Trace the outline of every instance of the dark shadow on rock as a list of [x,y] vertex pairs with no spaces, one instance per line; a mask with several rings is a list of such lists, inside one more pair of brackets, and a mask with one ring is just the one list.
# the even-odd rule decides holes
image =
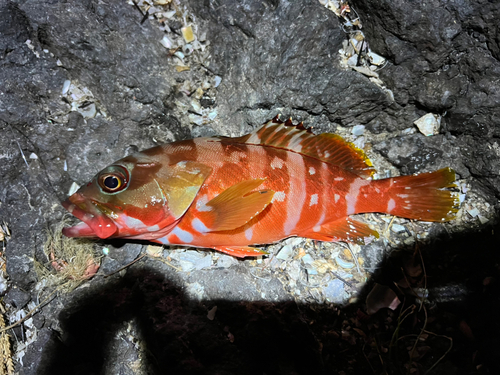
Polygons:
[[[179,288],[151,269],[144,267],[130,268],[125,277],[104,283],[102,288],[68,306],[60,315],[60,322],[64,337],[58,337],[54,334],[50,343],[44,348],[42,361],[37,374],[102,374],[111,351],[116,350],[112,344],[118,328],[122,326],[124,321],[136,320],[146,360],[144,365],[150,374],[202,374],[311,373],[322,373],[321,357],[318,343],[306,322],[301,319],[299,308],[293,303],[277,304],[261,302],[257,303],[218,301],[203,302],[189,301]],[[207,312],[213,306],[219,307],[214,321],[207,319]]]
[[[356,303],[342,308],[330,305],[233,301],[190,301],[181,290],[157,271],[144,264],[130,267],[125,276],[104,280],[101,288],[78,299],[64,309],[60,316],[63,338],[54,334],[42,353],[43,359],[37,373],[41,375],[68,374],[103,374],[113,360],[112,352],[118,350],[115,335],[124,322],[136,321],[138,329],[138,346],[143,353],[142,368],[153,374],[332,374],[340,373],[356,374],[386,371],[390,374],[404,373],[408,354],[406,339],[419,333],[424,319],[424,313],[415,313],[400,326],[399,339],[392,348],[391,361],[382,365],[378,358],[370,357],[370,341],[357,333],[366,332],[369,338],[375,332],[379,345],[386,348],[394,334],[394,325],[403,310],[414,303],[410,294],[400,297],[403,302],[396,311],[382,310],[370,317],[363,313],[364,304]],[[500,349],[500,324],[496,307],[500,305],[500,280],[498,247],[500,230],[497,226],[487,230],[450,237],[443,233],[432,245],[421,247],[427,279],[430,303],[425,305],[428,320],[426,330],[431,333],[424,343],[431,347],[430,354],[416,361],[427,370],[443,355],[447,353],[434,370],[436,374],[499,373],[500,367],[495,358]],[[393,285],[402,277],[401,269],[413,255],[412,251],[393,251],[359,295],[362,302],[374,283]],[[216,305],[217,309],[214,320],[207,319],[207,312]],[[130,369],[137,356],[122,365]],[[448,353],[450,338],[454,344]]]

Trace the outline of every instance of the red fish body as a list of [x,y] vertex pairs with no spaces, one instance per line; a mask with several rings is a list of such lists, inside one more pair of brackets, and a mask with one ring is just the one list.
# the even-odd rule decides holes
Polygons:
[[64,229],[66,236],[143,239],[161,243],[214,249],[239,257],[261,255],[262,251],[250,245],[273,243],[290,236],[299,236],[325,241],[356,241],[376,233],[365,224],[348,217],[355,213],[378,212],[427,221],[443,221],[452,219],[457,210],[458,200],[455,193],[442,189],[452,186],[456,176],[450,168],[430,173],[372,181],[373,168],[362,152],[335,135],[329,134],[314,135],[300,124],[294,127],[289,120],[285,124],[276,117],[255,132],[239,138],[213,137],[176,142],[153,148],[127,157],[104,169],[89,183],[63,203],[65,208],[84,222],[74,227]]

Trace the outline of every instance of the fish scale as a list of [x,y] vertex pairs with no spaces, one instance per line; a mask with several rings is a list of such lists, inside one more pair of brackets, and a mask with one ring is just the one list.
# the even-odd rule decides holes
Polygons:
[[64,208],[84,222],[63,230],[64,234],[71,237],[123,238],[148,240],[164,244],[214,249],[238,257],[254,256],[264,254],[255,245],[274,243],[289,236],[300,236],[325,241],[341,241],[362,242],[365,237],[379,235],[366,224],[349,217],[355,213],[378,212],[427,221],[451,221],[458,209],[458,195],[447,188],[454,187],[455,173],[448,168],[429,173],[378,180],[371,180],[374,170],[370,161],[363,152],[337,135],[326,133],[316,135],[302,124],[293,125],[290,119],[284,122],[277,116],[252,133],[237,138],[223,137],[200,138],[163,145],[131,155],[108,166],[63,203]]

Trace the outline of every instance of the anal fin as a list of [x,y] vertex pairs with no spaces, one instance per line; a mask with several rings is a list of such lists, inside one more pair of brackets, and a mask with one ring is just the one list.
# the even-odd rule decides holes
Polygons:
[[379,237],[379,233],[372,229],[366,224],[347,217],[321,225],[321,226],[312,228],[310,231],[300,234],[300,236],[310,238],[316,240],[332,242],[343,241],[352,242],[360,244],[364,244],[364,238],[371,236]]
[[218,246],[216,247],[212,247],[216,250],[232,256],[240,258],[249,257],[254,257],[262,255],[267,255],[267,252],[258,248],[251,247],[247,246]]

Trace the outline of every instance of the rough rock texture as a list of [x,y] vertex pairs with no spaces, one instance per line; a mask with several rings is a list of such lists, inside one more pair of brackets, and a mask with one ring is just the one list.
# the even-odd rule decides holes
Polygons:
[[352,4],[363,21],[363,29],[371,47],[374,51],[388,58],[390,62],[379,74],[393,91],[397,104],[404,107],[412,106],[424,111],[443,115],[443,130],[461,152],[461,158],[470,174],[474,176],[490,194],[500,197],[500,150],[499,146],[500,126],[500,55],[499,42],[500,28],[497,17],[500,13],[499,2],[479,1],[445,1],[435,0],[411,3],[404,1],[353,0]]
[[[159,42],[163,35],[149,20],[141,24],[142,15],[132,5],[115,1],[70,1],[64,2],[32,0],[0,2],[0,220],[7,221],[12,233],[6,248],[7,271],[12,283],[5,299],[15,310],[27,304],[28,297],[38,302],[33,258],[44,260],[45,230],[61,221],[65,211],[60,205],[72,183],[85,184],[99,169],[131,152],[176,139],[212,133],[241,135],[280,112],[311,124],[318,132],[364,124],[373,135],[371,154],[388,160],[406,174],[450,166],[493,206],[500,195],[500,169],[498,76],[499,72],[498,21],[500,14],[496,4],[484,2],[353,2],[353,6],[360,14],[370,46],[391,61],[379,74],[394,97],[355,71],[341,69],[337,53],[346,37],[335,15],[314,1],[192,1],[188,4],[211,43],[209,66],[194,65],[189,72],[175,72],[173,59]],[[247,260],[225,267],[179,272],[152,259],[105,279],[103,275],[118,270],[138,255],[141,244],[105,243],[109,250],[98,277],[71,293],[57,298],[36,315],[37,340],[27,348],[20,374],[93,373],[200,373],[371,373],[367,364],[350,360],[364,349],[362,337],[346,349],[338,335],[352,330],[335,307],[315,305],[312,292],[299,298],[303,305],[296,306],[285,282],[255,276]],[[482,284],[485,275],[497,274],[495,253],[487,253],[474,259],[474,276],[460,279],[469,265],[469,250],[478,244],[474,233],[464,235],[468,239],[449,243],[447,227],[437,226],[432,230],[443,241],[422,250],[438,251],[439,256],[429,269],[439,286],[463,284],[486,299],[473,298],[464,291],[449,298],[458,298],[473,317],[481,307],[485,312],[496,294]],[[217,118],[208,126],[192,126],[186,113],[175,106],[181,83],[207,70],[223,78],[216,94]],[[401,133],[426,112],[442,113],[445,126],[436,137]],[[485,358],[499,346],[493,337],[499,326],[489,327],[475,319],[480,334],[479,354]],[[62,93],[65,80],[92,93],[77,112]],[[447,369],[474,368],[474,361],[453,351],[451,359],[436,368],[444,374]],[[378,241],[363,250],[374,258],[371,268],[383,274],[391,267],[378,263],[386,244]],[[482,232],[480,245],[487,250],[491,243],[490,232]],[[81,112],[95,105],[97,116],[85,118]],[[208,320],[207,312],[218,305],[215,321]],[[449,279],[444,275],[449,263],[454,273]],[[19,327],[13,331],[20,338],[24,334]],[[456,258],[445,256],[456,251]]]

